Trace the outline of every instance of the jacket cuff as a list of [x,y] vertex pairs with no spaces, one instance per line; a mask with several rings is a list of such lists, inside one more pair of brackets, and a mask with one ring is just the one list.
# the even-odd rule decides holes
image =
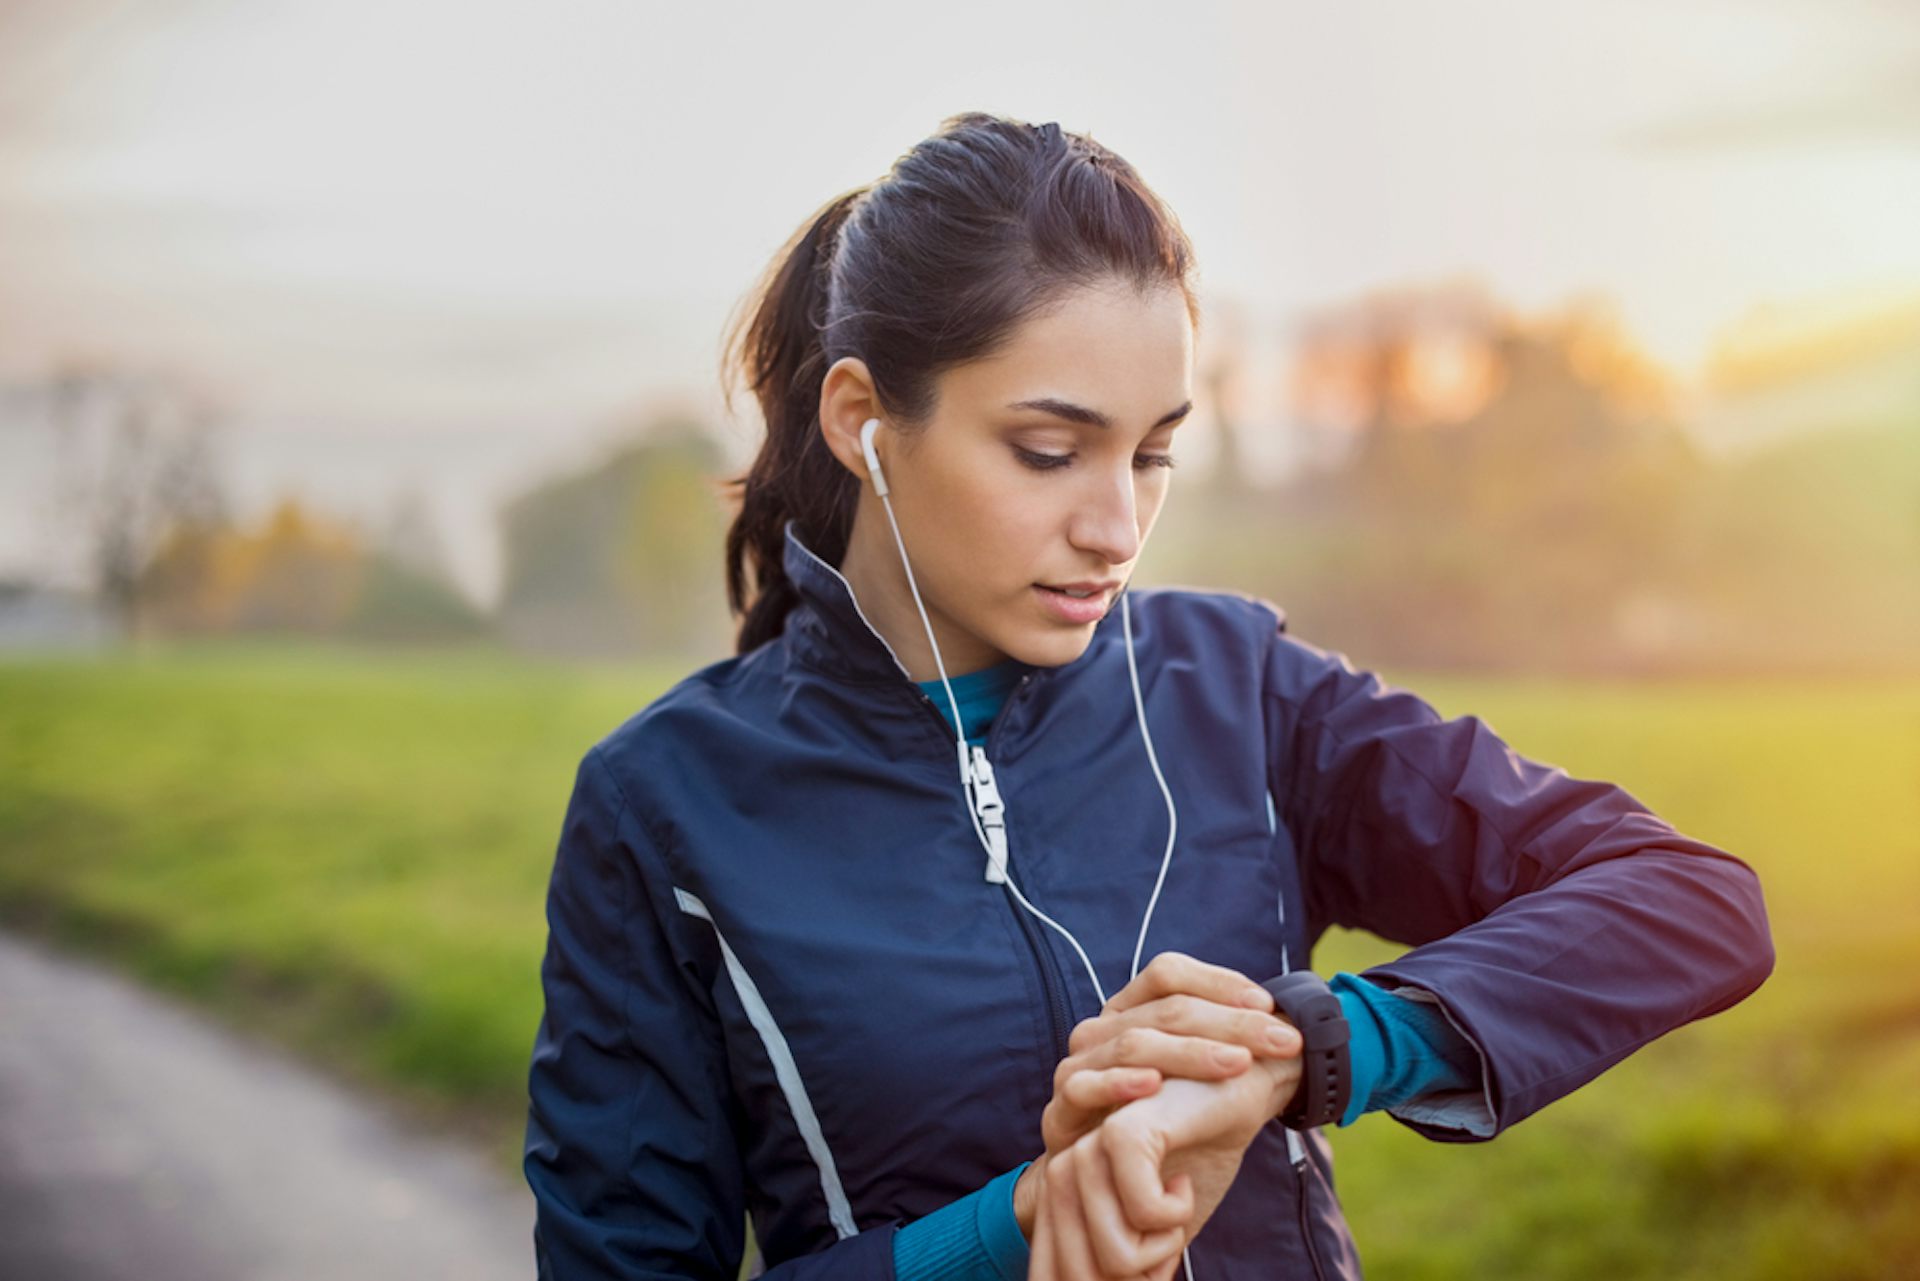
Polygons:
[[[1435,994],[1395,978],[1395,987],[1374,981],[1383,998],[1409,1003],[1394,1011],[1399,1017],[1383,1020],[1391,1034],[1398,1023],[1421,1023],[1428,1066],[1421,1070],[1427,1077],[1412,1088],[1381,1100],[1381,1109],[1427,1137],[1445,1141],[1487,1140],[1499,1130],[1498,1111],[1494,1103],[1492,1073],[1484,1051]],[[1417,1012],[1408,1020],[1400,1011]]]
[[982,1190],[977,1223],[981,1239],[1001,1281],[1025,1281],[1029,1259],[1029,1243],[1019,1225],[1014,1206],[1014,1188],[1020,1176],[1031,1162],[1027,1161],[1000,1176]]
[[1029,1162],[1025,1162],[980,1188],[900,1228],[892,1241],[896,1281],[1026,1281],[1028,1245],[1013,1209],[1013,1187]]
[[1344,1113],[1337,1123],[1342,1128],[1350,1126],[1370,1109],[1373,1091],[1386,1073],[1387,1052],[1385,1035],[1365,997],[1354,989],[1354,984],[1363,981],[1343,972],[1335,975],[1328,983],[1341,1003],[1349,1029],[1350,1096]]

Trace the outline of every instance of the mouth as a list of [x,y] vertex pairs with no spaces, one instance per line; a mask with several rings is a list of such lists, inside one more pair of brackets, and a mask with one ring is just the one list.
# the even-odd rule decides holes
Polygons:
[[1096,621],[1104,615],[1112,593],[1112,588],[1093,589],[1087,596],[1076,595],[1071,591],[1037,583],[1032,586],[1049,612],[1062,621],[1078,624]]

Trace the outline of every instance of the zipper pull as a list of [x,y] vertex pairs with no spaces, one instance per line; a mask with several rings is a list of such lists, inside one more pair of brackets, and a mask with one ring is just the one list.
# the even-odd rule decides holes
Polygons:
[[1289,1154],[1296,1170],[1304,1171],[1307,1161],[1302,1140],[1298,1132],[1289,1127],[1286,1131]]
[[998,791],[991,765],[982,746],[974,745],[970,772],[973,788],[973,804],[988,841],[989,855],[985,875],[986,881],[991,884],[1006,883],[1007,848],[1004,819],[1004,803]]

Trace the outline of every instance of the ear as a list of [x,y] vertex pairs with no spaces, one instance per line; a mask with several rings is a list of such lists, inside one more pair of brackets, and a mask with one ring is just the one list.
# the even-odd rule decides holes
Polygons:
[[[823,378],[819,408],[819,425],[827,447],[844,466],[864,483],[873,483],[860,441],[861,429],[868,420],[878,417],[884,420],[867,366],[859,358],[848,356],[836,361]],[[885,461],[881,443],[886,433],[880,432],[874,446]]]

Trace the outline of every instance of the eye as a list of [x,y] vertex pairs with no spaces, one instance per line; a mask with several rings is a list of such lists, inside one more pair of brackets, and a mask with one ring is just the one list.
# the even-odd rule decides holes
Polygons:
[[1066,466],[1070,463],[1072,455],[1055,455],[1028,450],[1015,445],[1012,450],[1023,464],[1035,470],[1050,470]]
[[[1057,455],[1038,452],[1014,446],[1014,453],[1024,465],[1035,470],[1053,470],[1071,465],[1073,454]],[[1171,468],[1177,465],[1175,457],[1169,454],[1143,454],[1135,456],[1135,470],[1144,470],[1150,467]]]

